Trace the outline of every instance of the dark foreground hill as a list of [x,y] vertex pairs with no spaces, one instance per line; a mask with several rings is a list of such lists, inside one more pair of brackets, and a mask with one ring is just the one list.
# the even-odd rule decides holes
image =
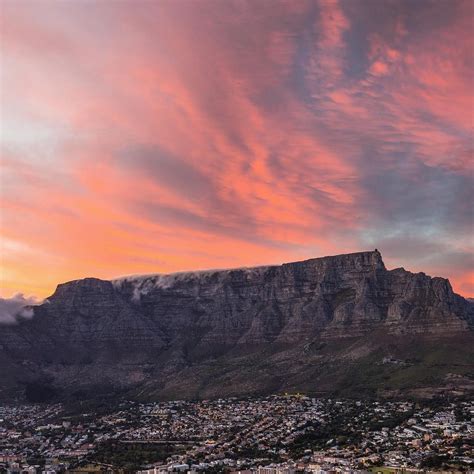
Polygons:
[[408,272],[403,269],[387,270],[378,251],[373,251],[313,259],[279,266],[134,277],[111,281],[90,278],[61,284],[45,303],[34,308],[34,318],[0,327],[0,398],[26,396],[32,400],[61,398],[80,399],[109,393],[149,400],[169,398],[204,398],[262,393],[304,391],[319,395],[358,396],[431,396],[439,393],[474,394],[474,305],[453,292],[448,280]]

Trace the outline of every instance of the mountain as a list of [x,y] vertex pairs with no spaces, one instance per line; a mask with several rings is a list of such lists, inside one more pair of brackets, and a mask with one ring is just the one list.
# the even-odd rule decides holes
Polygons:
[[0,397],[26,397],[32,400],[61,398],[80,399],[107,394],[115,394],[147,400],[174,398],[203,398],[275,392],[303,391],[319,395],[334,394],[342,396],[429,396],[440,393],[468,394],[474,392],[474,304],[454,293],[448,280],[400,269],[386,270],[380,252],[376,250],[314,259],[277,266],[131,277],[108,281],[91,278],[60,284],[52,296],[34,309],[34,317],[0,327]]

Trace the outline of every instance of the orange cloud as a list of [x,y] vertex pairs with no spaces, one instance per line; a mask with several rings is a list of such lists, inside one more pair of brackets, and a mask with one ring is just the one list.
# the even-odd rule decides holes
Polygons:
[[[402,4],[398,16],[387,10],[367,11],[362,1],[355,15],[350,4],[339,1],[251,3],[201,1],[191,4],[167,1],[153,3],[141,2],[133,9],[125,3],[98,3],[86,9],[80,3],[26,2],[4,5],[7,27],[2,30],[4,74],[1,99],[4,113],[1,154],[2,182],[1,230],[2,234],[2,292],[12,294],[19,290],[46,296],[59,281],[91,275],[107,278],[127,274],[273,263],[361,249],[385,239],[387,228],[406,229],[428,240],[434,235],[447,248],[468,254],[467,236],[472,229],[472,214],[467,207],[472,156],[471,75],[469,68],[471,11],[466,3],[457,2],[448,19],[441,9],[428,15],[421,5],[414,10],[424,29],[410,23]],[[441,270],[452,277],[456,288],[465,293],[470,276],[460,265],[436,266],[414,259],[412,270]],[[387,258],[395,262],[403,257],[391,246]]]

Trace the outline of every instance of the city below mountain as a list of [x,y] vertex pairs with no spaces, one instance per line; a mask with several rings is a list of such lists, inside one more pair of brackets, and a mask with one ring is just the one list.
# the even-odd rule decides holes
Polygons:
[[148,401],[172,399],[192,399],[302,392],[316,396],[373,397],[432,397],[440,394],[467,395],[474,393],[474,304],[454,293],[448,280],[402,269],[386,270],[380,252],[376,250],[314,259],[277,266],[132,277],[108,281],[91,278],[61,284],[43,304],[34,307],[33,318],[18,318],[16,324],[1,325],[0,331],[1,399],[35,401],[80,400],[111,396]]

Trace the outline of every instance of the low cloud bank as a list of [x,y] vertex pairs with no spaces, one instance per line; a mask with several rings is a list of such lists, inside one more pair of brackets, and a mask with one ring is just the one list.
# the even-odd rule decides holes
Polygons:
[[34,309],[30,306],[42,303],[34,297],[24,297],[24,294],[19,293],[9,298],[0,298],[0,324],[15,324],[21,319],[28,319],[32,318],[34,314]]

